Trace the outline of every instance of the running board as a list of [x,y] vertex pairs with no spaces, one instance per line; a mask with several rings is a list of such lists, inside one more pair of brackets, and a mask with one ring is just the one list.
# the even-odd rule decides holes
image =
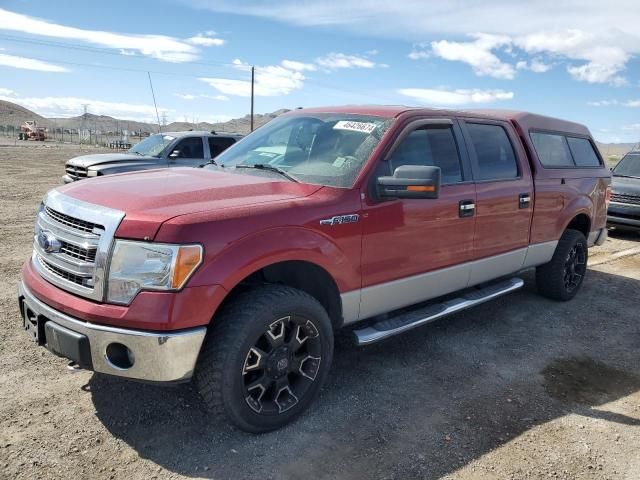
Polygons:
[[400,313],[396,316],[377,322],[367,327],[353,331],[356,345],[360,346],[370,344],[382,340],[436,320],[443,317],[472,307],[521,288],[525,284],[521,278],[511,278],[511,279],[491,284],[487,286],[466,291],[462,296],[440,303],[432,304],[407,312]]

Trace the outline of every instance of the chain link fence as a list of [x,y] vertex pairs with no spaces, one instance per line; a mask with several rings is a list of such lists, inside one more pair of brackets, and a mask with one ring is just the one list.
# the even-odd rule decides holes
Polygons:
[[[75,129],[77,128],[66,128],[55,126],[46,129],[44,142],[49,143],[71,144],[93,146],[99,146],[111,148],[124,149],[129,148],[148,136],[149,132],[137,132],[115,127],[110,130],[102,130],[95,128]],[[20,125],[0,125],[0,136],[8,138],[13,138],[16,144],[27,141],[36,141],[35,139],[23,140],[21,136],[22,131]]]

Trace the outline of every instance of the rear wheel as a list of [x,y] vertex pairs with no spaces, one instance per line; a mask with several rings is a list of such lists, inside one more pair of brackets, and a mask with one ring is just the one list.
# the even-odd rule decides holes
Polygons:
[[559,241],[551,261],[544,265],[537,267],[536,272],[536,282],[539,293],[546,297],[557,300],[564,301],[570,300],[576,295],[582,284],[587,269],[588,251],[586,238],[582,233],[576,230],[567,229],[563,234]]
[[249,290],[232,300],[214,320],[201,354],[196,373],[196,381],[202,397],[213,412],[243,430],[251,432],[263,432],[280,428],[300,415],[314,400],[327,376],[333,353],[333,334],[330,320],[325,310],[316,299],[302,291],[281,285],[269,285]]

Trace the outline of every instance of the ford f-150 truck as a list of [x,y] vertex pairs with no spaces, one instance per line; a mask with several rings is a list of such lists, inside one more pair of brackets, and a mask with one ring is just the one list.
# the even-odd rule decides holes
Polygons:
[[18,299],[25,329],[35,342],[72,361],[72,367],[138,380],[169,383],[194,379],[208,407],[241,429],[253,432],[272,430],[290,422],[309,406],[327,377],[333,354],[334,330],[349,326],[358,345],[370,344],[512,291],[524,285],[517,272],[535,267],[538,292],[552,299],[567,301],[577,294],[586,274],[588,247],[605,242],[610,175],[585,126],[519,111],[451,111],[400,107],[350,106],[298,110],[279,117],[235,144],[204,168],[178,168],[113,175],[65,185],[47,193],[37,213],[33,254],[23,267]]

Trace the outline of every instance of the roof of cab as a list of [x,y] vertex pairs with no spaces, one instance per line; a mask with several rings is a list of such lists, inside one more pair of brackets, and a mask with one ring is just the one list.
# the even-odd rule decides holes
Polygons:
[[166,132],[162,132],[163,135],[167,135],[172,136],[178,138],[189,136],[207,136],[230,137],[242,137],[243,134],[231,132],[217,132],[213,133],[209,131],[187,130],[188,131]]
[[332,106],[293,110],[287,114],[306,113],[344,113],[380,116],[390,118],[397,117],[402,114],[409,113],[415,115],[453,116],[491,119],[507,121],[518,124],[526,133],[530,130],[542,130],[563,132],[586,136],[590,135],[588,129],[583,125],[577,123],[522,111],[490,109],[481,109],[459,110],[402,106],[398,105],[345,105],[343,106]]

